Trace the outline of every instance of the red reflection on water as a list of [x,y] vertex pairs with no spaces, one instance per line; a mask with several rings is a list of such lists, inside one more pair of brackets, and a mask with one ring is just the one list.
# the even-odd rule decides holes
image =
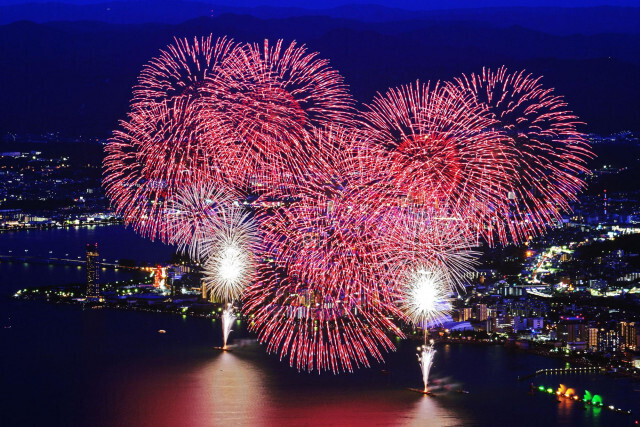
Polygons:
[[137,372],[131,376],[119,379],[118,387],[124,391],[116,403],[118,414],[104,414],[109,420],[108,424],[169,426],[180,425],[198,426],[205,425],[345,425],[401,425],[442,426],[463,424],[457,415],[444,407],[437,399],[402,389],[368,388],[336,386],[304,387],[298,382],[289,386],[287,377],[279,374],[231,352],[221,352],[212,355],[212,359],[204,364],[170,367],[161,372]]

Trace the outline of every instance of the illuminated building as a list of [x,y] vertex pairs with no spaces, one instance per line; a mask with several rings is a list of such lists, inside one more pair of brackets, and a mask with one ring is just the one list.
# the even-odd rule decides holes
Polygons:
[[539,330],[543,329],[544,325],[544,319],[541,317],[536,317],[532,318],[528,318],[527,321],[527,325],[530,329]]
[[638,330],[637,323],[623,321],[619,323],[619,331],[621,339],[621,344],[627,349],[632,350],[636,350],[638,347]]
[[598,345],[598,328],[592,327],[591,326],[588,330],[588,345],[590,349],[597,349]]
[[488,316],[487,309],[487,305],[485,304],[479,304],[477,305],[478,311],[478,319],[479,321],[483,321],[487,320]]
[[497,318],[495,317],[491,317],[486,320],[486,331],[489,333],[496,332],[497,328]]
[[558,324],[558,339],[562,340],[566,344],[570,343],[583,342],[587,341],[588,337],[587,337],[585,325],[581,323],[573,321],[566,321]]
[[89,300],[100,300],[99,271],[99,263],[97,243],[95,244],[87,244],[86,249],[86,267],[87,279],[86,298]]
[[156,288],[160,288],[165,289],[166,287],[167,271],[166,267],[157,266],[153,274],[154,276],[154,287]]
[[603,352],[608,353],[614,353],[620,350],[621,341],[618,332],[613,330],[609,330],[609,331],[602,333],[599,338],[598,345],[598,349]]
[[459,321],[461,321],[461,322],[470,320],[472,317],[472,308],[470,307],[464,307],[460,309]]

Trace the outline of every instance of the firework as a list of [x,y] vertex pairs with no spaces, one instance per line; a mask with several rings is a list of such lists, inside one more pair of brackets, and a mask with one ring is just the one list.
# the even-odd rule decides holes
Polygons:
[[204,243],[211,240],[211,234],[222,231],[226,233],[229,227],[227,212],[237,199],[216,186],[214,182],[200,179],[194,177],[186,181],[168,201],[166,212],[166,229],[169,243],[177,245],[178,249],[189,254],[193,260],[205,261],[207,248],[203,248]]
[[416,268],[408,275],[406,288],[401,303],[401,308],[414,325],[420,325],[425,329],[436,324],[441,324],[446,316],[450,313],[451,309],[450,296],[453,292],[452,281],[445,271],[439,268],[427,265],[423,265]]
[[167,239],[165,216],[168,203],[175,193],[183,192],[185,187],[192,185],[193,177],[212,183],[221,191],[232,191],[233,187],[224,171],[227,164],[238,160],[229,156],[225,147],[232,145],[219,114],[213,107],[226,86],[223,82],[225,65],[236,45],[224,38],[214,41],[211,36],[206,38],[178,39],[158,56],[144,66],[134,90],[134,96],[129,114],[106,146],[104,185],[116,211],[124,216],[125,221],[146,237]]
[[223,334],[223,345],[222,349],[227,350],[227,343],[228,337],[232,329],[233,323],[236,319],[236,318],[233,312],[233,308],[231,304],[228,304],[226,308],[224,309],[221,317]]
[[507,202],[488,212],[484,221],[489,224],[487,228],[487,240],[492,241],[495,234],[501,242],[526,240],[528,236],[541,233],[555,220],[559,219],[562,211],[570,210],[569,202],[576,200],[576,193],[583,189],[586,183],[579,176],[587,171],[585,163],[592,156],[584,135],[576,129],[580,123],[561,97],[540,83],[540,77],[536,78],[524,71],[510,73],[504,66],[497,70],[483,69],[482,73],[456,78],[454,84],[449,85],[452,92],[473,96],[477,105],[485,109],[494,121],[488,128],[502,133],[502,143],[511,154],[510,185],[504,198]]
[[[142,235],[165,240],[204,264],[204,283],[215,298],[227,304],[222,316],[225,349],[234,318],[232,303],[244,299],[243,311],[269,352],[276,352],[299,370],[344,372],[382,360],[382,352],[394,349],[390,336],[403,336],[392,319],[407,320],[425,330],[443,319],[450,309],[449,296],[463,284],[476,255],[469,249],[483,239],[490,243],[518,241],[541,231],[566,208],[585,184],[579,177],[590,154],[575,118],[561,99],[524,72],[510,74],[503,68],[462,77],[449,84],[413,84],[378,94],[357,120],[353,118],[352,101],[341,75],[317,55],[294,43],[240,44],[210,37],[177,40],[144,66],[136,84],[130,112],[106,147],[104,186],[117,212]],[[435,350],[424,343],[419,356],[425,389]],[[257,215],[238,204],[249,193],[259,195],[258,206],[269,206]]]
[[377,157],[386,159],[393,177],[394,186],[406,194],[408,203],[418,206],[432,206],[445,205],[466,217],[472,226],[481,226],[473,219],[502,203],[507,194],[510,163],[496,133],[488,130],[494,121],[485,114],[482,108],[474,104],[471,96],[452,91],[440,84],[431,85],[418,83],[390,90],[384,95],[378,95],[362,114],[361,120],[366,141],[377,149]]
[[386,232],[382,242],[389,254],[388,259],[389,270],[392,275],[400,278],[398,286],[403,287],[418,266],[430,265],[446,273],[452,290],[462,289],[466,277],[473,271],[472,267],[475,263],[475,258],[478,254],[470,249],[478,244],[477,236],[469,227],[464,217],[453,214],[449,207],[422,207],[418,209],[412,207],[399,210],[394,217],[393,225]]
[[381,242],[390,222],[389,218],[392,212],[393,193],[372,169],[366,170],[361,166],[359,155],[352,144],[352,134],[345,129],[316,130],[313,140],[307,141],[306,155],[291,168],[295,177],[291,185],[278,187],[267,193],[267,197],[279,200],[285,199],[289,195],[293,200],[264,219],[262,227],[265,232],[265,245],[268,252],[278,265],[285,266],[291,274],[322,292],[326,290],[356,294],[373,290],[379,292],[384,290],[380,284],[381,271],[378,267],[388,255]]
[[247,290],[244,311],[251,320],[250,329],[258,332],[259,339],[267,344],[267,351],[279,353],[281,358],[288,358],[290,365],[300,370],[321,372],[327,370],[337,373],[342,371],[351,372],[355,367],[370,366],[370,360],[383,361],[382,352],[395,349],[387,333],[405,337],[388,317],[389,313],[398,312],[394,303],[387,303],[372,293],[347,296],[343,293],[317,290],[307,284],[298,281],[284,269],[275,267],[271,264],[263,267],[258,280]]
[[426,345],[419,347],[420,354],[417,355],[421,370],[424,387],[423,393],[428,393],[428,383],[430,371],[433,364],[433,360],[436,352],[432,345]]
[[220,90],[226,86],[220,82],[228,65],[228,61],[237,46],[232,40],[223,37],[216,40],[211,35],[207,37],[188,39],[175,38],[173,44],[167,46],[165,50],[160,50],[160,55],[154,58],[144,66],[138,78],[138,83],[133,89],[133,103],[136,107],[141,108],[149,104],[161,103],[176,97],[194,99],[206,97],[211,98],[213,94],[218,95]]
[[103,185],[110,200],[116,211],[123,216],[126,224],[131,225],[141,234],[153,239],[157,237],[165,238],[166,212],[167,202],[178,190],[182,190],[196,176],[203,180],[210,176],[213,169],[209,159],[200,142],[205,131],[205,121],[198,106],[183,98],[179,98],[172,101],[160,103],[141,110],[131,112],[127,121],[121,121],[121,129],[117,130],[105,148],[104,175]]
[[[319,59],[316,53],[308,53],[304,46],[299,46],[294,42],[287,46],[279,39],[274,45],[265,40],[263,44],[246,44],[234,50],[225,78],[212,84],[212,91],[225,94],[216,103],[215,107],[223,119],[222,127],[229,133],[234,144],[224,151],[233,158],[241,159],[232,169],[235,182],[246,182],[267,187],[281,176],[280,162],[295,155],[301,147],[301,143],[314,127],[321,127],[330,123],[350,123],[352,99],[340,74],[329,66],[327,60]],[[224,90],[217,90],[218,85],[224,85]]]
[[240,207],[231,205],[219,210],[217,219],[205,233],[205,237],[200,244],[201,259],[205,259],[204,270],[204,279],[205,285],[216,299],[230,302],[240,298],[245,288],[254,278],[255,268],[261,248],[257,227],[253,215]]
[[386,333],[401,336],[401,332],[388,318],[401,315],[393,295],[389,293],[383,281],[385,270],[380,267],[388,255],[382,243],[384,232],[389,226],[393,193],[380,177],[383,173],[363,167],[361,154],[356,148],[354,131],[339,126],[315,131],[304,143],[304,149],[286,165],[293,176],[286,185],[275,187],[265,194],[266,199],[287,201],[284,205],[276,209],[263,219],[261,226],[264,233],[266,253],[271,262],[248,292],[243,312],[253,317],[252,329],[258,331],[261,340],[267,343],[267,350],[289,358],[290,364],[301,370],[314,370],[350,371],[359,366],[369,366],[371,360],[382,361],[382,352],[394,348]]

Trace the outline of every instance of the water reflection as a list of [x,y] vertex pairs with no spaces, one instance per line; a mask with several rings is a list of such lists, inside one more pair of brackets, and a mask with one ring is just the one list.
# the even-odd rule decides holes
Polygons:
[[439,402],[437,397],[421,396],[415,403],[413,410],[409,416],[410,420],[408,425],[415,426],[457,426],[471,423],[469,420],[464,420],[459,413],[455,413],[452,409],[446,408]]
[[264,381],[263,374],[251,363],[238,357],[232,352],[220,352],[213,360],[201,369],[194,371],[193,375],[197,390],[193,397],[198,401],[196,416],[193,425],[199,424],[203,421],[208,419],[215,423],[237,425],[261,425],[264,416],[264,412],[270,405],[269,394]]

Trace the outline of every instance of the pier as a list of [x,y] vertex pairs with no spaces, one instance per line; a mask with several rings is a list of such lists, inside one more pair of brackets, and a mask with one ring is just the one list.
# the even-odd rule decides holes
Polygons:
[[539,375],[558,374],[570,374],[593,373],[599,373],[602,369],[598,367],[573,367],[571,368],[558,368],[544,369],[538,370],[531,374],[523,376],[518,376],[518,381],[521,381],[533,378]]

